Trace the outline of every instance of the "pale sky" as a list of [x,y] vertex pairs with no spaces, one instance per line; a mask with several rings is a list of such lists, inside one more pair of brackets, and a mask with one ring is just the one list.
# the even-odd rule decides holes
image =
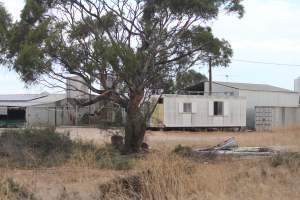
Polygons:
[[[295,65],[300,65],[300,0],[244,0],[244,4],[246,12],[243,18],[239,19],[235,16],[221,15],[218,20],[213,23],[213,30],[216,36],[228,40],[231,44],[234,51],[234,56],[231,65],[227,68],[215,68],[213,71],[213,80],[218,81],[244,82],[251,83],[262,83],[269,84],[289,89],[293,89],[294,79],[300,76],[300,66],[288,66],[266,65],[254,63],[245,63],[237,60],[246,60],[273,63],[281,63]],[[4,67],[0,67],[0,94],[25,93],[39,93],[48,89],[39,86],[36,86],[26,89],[24,84],[20,81],[18,75]],[[21,10],[24,4],[24,0],[0,0],[15,19],[18,19]],[[207,67],[194,67],[201,72],[207,75]]]

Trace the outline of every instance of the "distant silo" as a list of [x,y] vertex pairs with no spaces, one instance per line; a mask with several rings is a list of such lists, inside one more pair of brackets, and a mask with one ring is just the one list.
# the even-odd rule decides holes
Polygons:
[[83,99],[84,98],[88,98],[89,94],[89,89],[85,82],[81,77],[77,76],[71,76],[73,77],[69,77],[67,80],[66,86],[67,98],[79,98]]
[[294,91],[299,93],[300,95],[300,75],[296,80],[295,78],[294,85]]

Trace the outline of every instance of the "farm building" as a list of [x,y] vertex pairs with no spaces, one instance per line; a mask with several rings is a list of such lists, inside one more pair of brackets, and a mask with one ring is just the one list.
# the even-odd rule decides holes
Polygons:
[[[292,107],[270,106],[256,106],[255,113],[255,126],[257,130],[271,130],[278,127],[291,126],[299,125],[300,123],[300,107]],[[294,91],[300,95],[300,77],[298,77],[294,82]],[[300,102],[300,98],[299,97],[298,102]]]
[[18,127],[45,126],[73,125],[75,125],[82,116],[82,115],[88,111],[81,108],[76,112],[76,107],[71,106],[67,101],[66,94],[51,94],[43,93],[41,94],[24,94],[4,95],[0,95],[0,127]]
[[[0,127],[32,127],[40,126],[45,127],[49,126],[76,125],[100,125],[100,123],[113,123],[117,120],[122,122],[124,113],[120,109],[108,102],[99,102],[89,106],[82,107],[77,105],[74,101],[74,99],[81,100],[87,100],[94,97],[94,95],[90,94],[88,87],[86,86],[81,78],[77,76],[73,76],[66,80],[66,94],[51,94],[47,93],[35,94],[24,94],[0,95]],[[121,119],[116,119],[116,114],[120,111]]]
[[[212,82],[212,88],[213,94],[217,96],[226,96],[245,97],[247,102],[247,110],[246,115],[247,127],[254,129],[255,127],[255,107],[261,106],[274,107],[295,108],[299,107],[299,93],[289,90],[269,85],[263,84],[236,83],[225,82]],[[209,83],[207,80],[196,85],[186,88],[185,93],[195,94],[195,93],[207,96],[209,91]]]
[[227,128],[242,128],[246,126],[246,99],[242,97],[238,97],[230,96],[226,97],[222,96],[212,96],[190,95],[181,95],[167,94],[162,96],[159,100],[155,110],[149,123],[149,127],[154,128]]
[[0,127],[38,127],[59,126],[80,125],[97,124],[100,122],[115,122],[115,107],[103,106],[102,104],[98,103],[85,107],[80,107],[70,103],[67,94],[45,94],[32,94],[0,95]]

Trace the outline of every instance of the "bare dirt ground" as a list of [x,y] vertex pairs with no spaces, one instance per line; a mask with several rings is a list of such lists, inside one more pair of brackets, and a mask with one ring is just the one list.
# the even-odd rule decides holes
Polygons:
[[79,140],[85,142],[93,142],[93,143],[101,145],[102,144],[109,143],[110,141],[110,137],[115,134],[122,134],[122,130],[116,129],[107,129],[87,128],[83,128],[75,127],[77,128],[71,127],[72,128],[66,127],[64,128],[57,128],[56,130],[61,133],[69,135],[72,140]]

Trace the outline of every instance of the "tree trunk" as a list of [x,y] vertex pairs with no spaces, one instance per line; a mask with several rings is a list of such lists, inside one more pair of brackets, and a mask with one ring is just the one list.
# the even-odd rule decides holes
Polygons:
[[133,153],[137,153],[141,150],[141,146],[143,142],[146,130],[146,121],[144,116],[140,108],[140,104],[144,96],[144,91],[139,91],[141,92],[134,92],[130,94],[130,100],[129,105],[127,111],[127,120],[125,128],[125,147],[124,149],[127,154]]

